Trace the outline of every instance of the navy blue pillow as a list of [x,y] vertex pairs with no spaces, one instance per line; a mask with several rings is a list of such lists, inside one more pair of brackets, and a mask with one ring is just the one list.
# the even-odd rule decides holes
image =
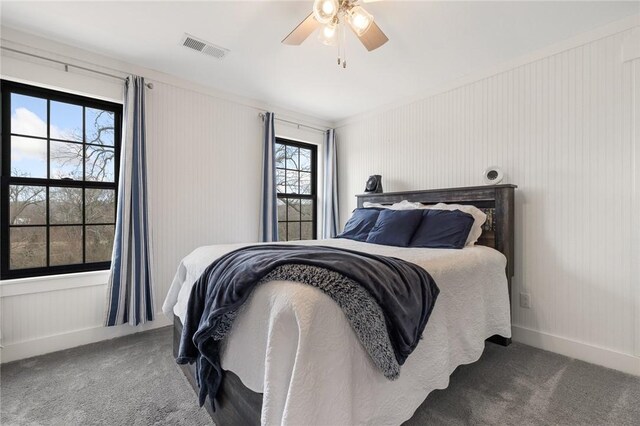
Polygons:
[[366,242],[378,244],[404,247],[408,246],[414,233],[419,225],[423,214],[423,210],[392,210],[384,209],[379,215],[375,225],[370,232]]
[[457,210],[450,211],[446,210],[429,209],[425,211],[423,218],[410,243],[410,247],[444,248],[461,249],[464,247],[470,231],[474,222],[473,216],[467,213]]
[[380,213],[380,209],[374,208],[358,208],[353,211],[353,214],[346,224],[342,233],[336,236],[336,238],[343,238],[366,242],[370,231],[373,228]]

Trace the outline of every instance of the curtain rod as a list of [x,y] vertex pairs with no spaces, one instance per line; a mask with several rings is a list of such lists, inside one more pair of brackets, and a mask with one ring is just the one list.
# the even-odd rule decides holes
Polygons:
[[[274,117],[274,121],[275,120],[297,126],[297,128],[303,127],[306,128],[323,133],[324,133],[328,130],[326,129],[322,129],[296,122]],[[261,112],[257,115],[262,119],[260,120],[264,121],[265,117],[264,113]]]
[[[31,57],[43,60],[62,65],[65,67],[65,71],[68,72],[70,67],[101,75],[125,81],[127,78],[120,76],[116,75],[81,66],[72,64],[62,61],[34,54],[16,49],[11,48],[4,46],[0,46],[1,49]],[[145,83],[145,86],[150,89],[153,89],[153,83]]]

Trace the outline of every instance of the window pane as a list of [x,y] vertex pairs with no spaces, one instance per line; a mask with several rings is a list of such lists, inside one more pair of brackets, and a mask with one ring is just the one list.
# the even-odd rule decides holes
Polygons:
[[299,193],[299,172],[295,171],[286,171],[286,193],[294,194]]
[[286,146],[286,167],[289,169],[298,169],[299,161],[299,151],[298,147]]
[[50,101],[50,137],[56,139],[68,140],[73,141],[82,142],[82,106],[54,101]]
[[101,146],[86,146],[85,180],[90,181],[114,182],[114,177],[115,171],[114,167],[115,161],[115,154],[114,149]]
[[46,267],[46,227],[29,227],[25,228],[15,227],[10,229],[10,269],[19,269],[39,267]]
[[299,240],[300,240],[300,223],[298,222],[289,222],[288,225],[288,241]]
[[309,240],[313,239],[313,223],[311,222],[302,222],[301,227],[301,239],[304,240]]
[[287,241],[286,224],[287,223],[281,222],[279,223],[278,224],[278,240],[281,241]]
[[277,200],[277,215],[278,221],[286,221],[286,204],[284,200],[279,198]]
[[283,170],[276,169],[276,188],[278,193],[286,193],[285,180],[285,171]]
[[276,144],[275,147],[275,164],[277,168],[285,168],[285,163],[286,165],[285,158],[286,152],[285,145],[280,144]]
[[51,187],[49,191],[49,211],[51,224],[82,224],[82,188]]
[[47,103],[46,99],[39,98],[12,93],[11,96],[11,132],[15,134],[20,134],[43,137],[47,137]]
[[47,178],[47,144],[46,140],[22,137],[11,136],[11,175],[22,177]]
[[300,200],[298,199],[287,199],[288,209],[288,216],[287,220],[290,221],[299,221],[300,219]]
[[42,186],[9,185],[9,204],[10,208],[9,217],[9,223],[12,225],[35,225],[46,224],[46,188]]
[[89,143],[114,146],[114,131],[115,125],[114,114],[113,112],[90,108],[86,108],[85,112],[86,138],[86,143]]
[[300,152],[300,170],[307,171],[311,172],[311,150],[307,149],[302,149],[301,147]]
[[311,189],[311,173],[301,172],[299,176],[300,176],[300,194],[310,194],[312,193]]
[[83,145],[81,144],[60,142],[50,141],[50,178],[55,179],[65,179],[82,180]]
[[86,223],[115,223],[115,209],[116,205],[115,194],[115,190],[105,189],[91,189],[87,188],[85,191],[85,207]]
[[52,226],[49,231],[50,239],[50,266],[59,265],[66,265],[82,263],[83,259],[82,248],[83,241],[82,234],[82,226]]
[[301,204],[301,219],[310,221],[313,220],[313,202],[312,200],[308,200],[302,199],[304,200],[300,200]]
[[86,226],[86,263],[97,262],[110,261],[111,259],[113,244],[115,229],[115,225],[94,225],[90,226]]

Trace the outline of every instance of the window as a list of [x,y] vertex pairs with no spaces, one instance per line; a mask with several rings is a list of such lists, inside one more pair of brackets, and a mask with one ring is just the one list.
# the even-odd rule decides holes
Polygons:
[[10,82],[2,80],[2,141],[1,254],[1,279],[105,269],[109,269],[115,229],[116,200],[122,108],[117,104]]
[[278,236],[280,241],[305,240],[316,238],[316,211],[317,207],[316,182],[316,159],[317,151],[316,146],[308,144],[277,138],[275,154],[278,221]]

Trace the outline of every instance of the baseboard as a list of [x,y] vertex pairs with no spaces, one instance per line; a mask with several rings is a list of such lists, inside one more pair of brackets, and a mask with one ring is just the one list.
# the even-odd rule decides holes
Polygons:
[[560,354],[566,356],[638,376],[640,376],[640,357],[636,357],[631,355],[622,353],[557,336],[518,326],[512,326],[513,340],[524,344]]
[[170,325],[172,324],[171,320],[161,313],[158,313],[154,321],[146,324],[135,327],[128,325],[124,325],[112,327],[92,327],[20,342],[13,343],[5,346],[0,349],[0,363],[4,363],[29,358],[35,356],[58,351],[123,336]]

